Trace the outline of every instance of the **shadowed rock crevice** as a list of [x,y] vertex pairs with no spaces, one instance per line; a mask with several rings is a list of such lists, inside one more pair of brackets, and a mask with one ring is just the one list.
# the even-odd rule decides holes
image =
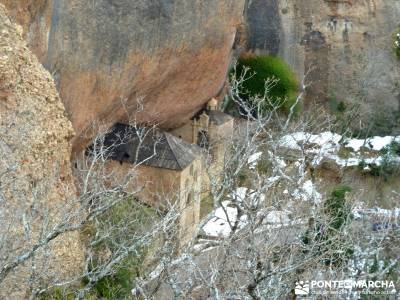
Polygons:
[[248,47],[252,52],[256,52],[259,48],[271,55],[277,55],[279,52],[281,39],[280,35],[284,32],[281,28],[281,20],[279,10],[279,0],[255,0],[253,1],[247,1],[246,8],[246,17],[249,33],[249,38]]

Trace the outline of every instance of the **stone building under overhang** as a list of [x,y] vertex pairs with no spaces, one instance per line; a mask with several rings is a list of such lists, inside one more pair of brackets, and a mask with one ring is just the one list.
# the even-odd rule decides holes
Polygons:
[[218,101],[213,98],[208,103],[206,108],[202,110],[188,122],[182,126],[170,132],[174,135],[182,139],[191,144],[197,145],[208,150],[212,158],[216,165],[220,165],[223,161],[224,156],[226,151],[226,147],[232,137],[234,128],[234,118],[218,109]]
[[200,214],[200,195],[202,175],[202,161],[201,150],[198,146],[190,144],[168,133],[152,128],[140,128],[118,123],[110,131],[104,138],[104,147],[111,151],[107,156],[106,168],[113,173],[113,185],[118,185],[119,181],[134,168],[136,173],[129,188],[135,190],[142,186],[141,190],[137,195],[138,200],[162,210],[168,209],[170,203],[177,204],[181,214],[179,220],[179,237],[180,245],[185,244],[193,235],[199,222]]

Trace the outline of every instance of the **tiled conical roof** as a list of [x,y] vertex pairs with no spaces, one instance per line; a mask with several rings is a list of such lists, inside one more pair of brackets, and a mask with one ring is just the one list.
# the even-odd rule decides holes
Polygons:
[[146,127],[138,128],[129,125],[117,123],[105,137],[103,146],[107,147],[110,159],[137,164],[143,164],[149,166],[174,170],[183,170],[200,155],[200,147],[192,145],[168,133],[159,131],[155,129]]

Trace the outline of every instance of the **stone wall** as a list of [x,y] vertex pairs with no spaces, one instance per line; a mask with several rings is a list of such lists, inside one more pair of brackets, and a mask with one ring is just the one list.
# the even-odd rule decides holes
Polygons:
[[232,120],[220,125],[212,124],[210,125],[209,132],[211,151],[214,161],[215,165],[221,166],[224,162],[225,155],[228,150],[227,146],[230,143],[234,128],[234,120],[232,117]]
[[192,239],[200,221],[200,197],[202,186],[202,175],[204,171],[202,167],[203,162],[200,157],[181,172],[181,187],[180,191],[181,197],[180,207],[183,213],[180,220],[180,226],[181,246]]
[[179,239],[181,246],[194,236],[193,235],[199,222],[200,212],[200,199],[202,164],[199,157],[183,170],[179,171],[152,167],[143,165],[134,168],[132,164],[126,162],[121,164],[120,162],[111,160],[106,162],[106,169],[107,174],[112,174],[113,182],[108,183],[114,186],[118,185],[129,174],[135,174],[132,179],[128,187],[130,192],[143,189],[137,195],[138,199],[156,208],[165,209],[171,204],[178,203],[177,207],[181,214],[179,219],[180,227]]
[[191,120],[187,122],[182,126],[177,128],[171,131],[170,133],[177,137],[181,138],[182,139],[188,143],[193,144],[197,144],[197,140],[194,138],[197,138],[197,136],[194,136],[193,123],[193,121]]

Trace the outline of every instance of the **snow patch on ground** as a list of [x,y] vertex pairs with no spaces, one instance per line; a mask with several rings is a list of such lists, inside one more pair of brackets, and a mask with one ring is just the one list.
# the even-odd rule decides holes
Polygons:
[[364,216],[373,216],[389,218],[399,218],[400,216],[400,208],[396,207],[391,209],[385,209],[378,207],[369,208],[365,208],[363,203],[357,203],[357,204],[353,209],[352,211],[353,215],[356,219],[360,219]]
[[[312,134],[301,132],[296,132],[285,136],[280,139],[279,144],[280,147],[288,148],[294,150],[303,150],[305,154],[311,155],[313,156],[312,165],[317,166],[324,161],[331,161],[335,163],[340,167],[349,167],[358,166],[362,161],[367,165],[380,165],[383,160],[382,156],[364,158],[358,152],[364,147],[370,150],[379,151],[390,145],[393,142],[400,142],[400,136],[397,137],[389,136],[382,137],[378,136],[366,139],[344,139],[341,135],[329,132],[323,132],[319,134]],[[338,152],[342,146],[353,150],[354,152],[349,154],[349,158],[343,158],[339,157]],[[395,160],[400,162],[400,158],[392,158]],[[369,170],[367,166],[365,170]]]
[[400,142],[400,137],[386,136],[383,137],[377,136],[374,137],[366,139],[352,139],[346,140],[345,145],[347,148],[351,148],[356,152],[360,151],[361,147],[363,147],[367,148],[371,150],[379,151],[388,146],[393,142]]
[[297,200],[306,201],[310,201],[310,200],[317,204],[321,203],[322,199],[322,198],[321,194],[317,191],[312,181],[310,180],[306,180],[308,181],[305,181],[301,187],[301,188],[295,190],[292,194],[293,197]]
[[222,207],[217,208],[213,213],[214,217],[212,218],[204,225],[203,230],[206,235],[214,237],[228,237],[233,229],[231,228],[236,224],[238,212],[236,207],[229,207],[230,201],[222,201]]
[[[382,156],[375,157],[369,158],[364,158],[360,156],[358,157],[341,158],[337,155],[333,154],[325,154],[327,155],[322,155],[316,156],[313,158],[312,163],[313,166],[317,166],[321,164],[321,162],[326,161],[331,161],[336,163],[340,168],[359,166],[361,162],[362,163],[366,165],[374,165],[378,166],[381,164],[384,159]],[[399,161],[400,163],[400,158],[392,158],[393,161]],[[368,167],[363,168],[367,170],[370,168]]]
[[[266,199],[264,194],[257,193],[255,190],[249,189],[245,187],[239,187],[227,197],[233,201],[236,201],[240,203],[243,202],[248,206],[252,205],[256,205],[260,202],[262,202]],[[268,179],[269,183],[277,181],[280,177],[276,178],[277,177],[272,177]]]
[[311,145],[313,144],[322,148],[323,148],[327,151],[334,149],[337,149],[339,142],[342,138],[342,136],[334,133],[328,132],[323,132],[319,134],[313,134],[302,132],[296,132],[285,136],[280,139],[279,144],[280,147],[283,147],[296,150],[302,150],[305,145]]
[[258,152],[256,153],[251,155],[248,160],[248,163],[250,167],[250,169],[254,169],[256,167],[257,163],[261,157],[262,156],[262,152]]
[[264,220],[266,223],[267,224],[271,224],[278,225],[276,224],[284,225],[288,225],[290,224],[290,220],[289,216],[290,212],[286,211],[272,211],[268,213]]
[[199,239],[195,245],[193,246],[193,250],[197,252],[203,252],[211,250],[217,247],[219,243],[217,240]]
[[248,192],[248,188],[244,187],[239,187],[229,195],[229,198],[237,201],[242,202],[244,200],[245,200],[247,192]]
[[[249,206],[252,204],[258,204],[258,201],[264,202],[265,198],[264,194],[258,194],[252,190],[244,187],[240,187],[228,196],[228,200],[222,202],[222,206],[217,208],[211,213],[212,215],[211,219],[202,227],[203,231],[206,236],[216,238],[226,238],[232,233],[232,229],[237,223],[237,228],[240,229],[244,227],[248,222],[248,216],[244,215],[243,214],[238,221],[238,209],[234,206],[245,204]],[[283,226],[287,226],[290,224],[289,213],[288,211],[283,212],[279,211],[269,211],[263,220],[266,224]],[[198,246],[200,250],[202,246]]]
[[[379,151],[391,144],[394,141],[400,142],[400,137],[394,137],[390,136],[382,137],[375,137],[364,140],[358,139],[344,139],[341,135],[329,132],[323,132],[319,134],[313,134],[302,132],[297,132],[281,137],[277,146],[296,150],[300,150],[312,157],[311,165],[317,166],[326,161],[333,161],[339,168],[359,166],[362,161],[369,169],[368,165],[377,165],[381,164],[384,158],[382,156],[368,157],[363,158],[358,152],[363,147],[376,151]],[[256,205],[265,200],[265,195],[256,192],[245,187],[240,187],[230,194],[225,201],[222,202],[222,206],[218,208],[211,213],[211,218],[202,228],[205,235],[211,238],[224,238],[229,236],[232,232],[232,228],[236,224],[239,229],[244,227],[248,221],[246,215],[241,216],[238,221],[238,211],[237,206],[249,206]],[[307,180],[298,184],[298,188],[292,192],[286,189],[283,194],[289,195],[298,201],[311,201],[318,205],[322,200],[322,195],[318,192],[312,180]],[[266,227],[276,228],[295,224],[290,219],[288,211],[275,211],[273,210],[262,213],[263,223]],[[386,210],[379,208],[368,209],[360,208],[356,208],[352,211],[356,217],[368,214],[388,215],[397,217],[400,216],[400,208],[396,208],[392,210]],[[249,168],[254,169],[257,163],[263,156],[263,152],[258,152],[251,155],[248,160]],[[266,154],[276,163],[274,167],[283,168],[287,166],[284,160],[270,152]],[[338,152],[343,146],[354,150],[345,158],[339,157]],[[281,176],[268,177],[268,182],[271,186],[283,177]],[[298,160],[293,163],[297,167],[302,166]],[[400,161],[400,156],[393,159]],[[199,251],[202,246],[199,245]]]
[[392,136],[385,136],[383,137],[377,136],[365,139],[345,139],[339,134],[328,132],[324,132],[317,134],[313,134],[302,132],[295,132],[281,138],[278,146],[296,150],[302,150],[304,145],[314,145],[313,149],[317,147],[324,149],[324,152],[333,152],[330,150],[338,150],[340,147],[340,141],[348,148],[352,149],[356,152],[360,151],[361,147],[365,147],[371,150],[379,151],[388,146],[393,142],[400,142],[400,136],[396,137]]

